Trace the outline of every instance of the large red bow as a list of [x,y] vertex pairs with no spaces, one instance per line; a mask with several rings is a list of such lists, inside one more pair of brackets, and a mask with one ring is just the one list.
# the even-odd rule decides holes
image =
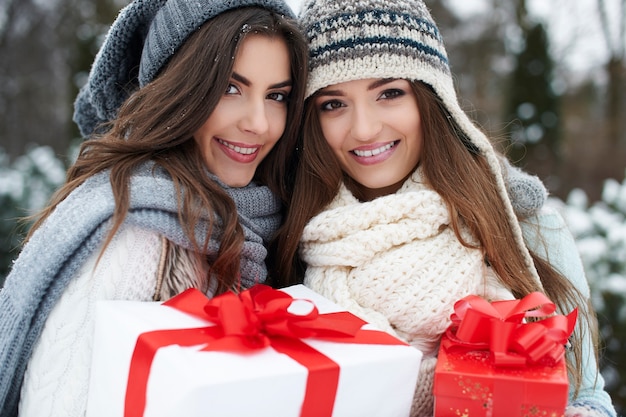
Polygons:
[[[447,349],[482,350],[489,350],[495,366],[523,366],[527,364],[542,363],[553,365],[562,359],[567,341],[573,330],[577,319],[577,308],[567,315],[553,315],[557,307],[541,292],[534,292],[519,300],[496,301],[491,303],[478,296],[468,296],[456,302],[454,307],[455,313],[451,315],[452,324],[447,331],[448,341],[443,347]],[[537,321],[526,322],[526,318],[545,318]]]
[[[354,337],[365,322],[350,314],[345,312],[320,315],[316,306],[307,300],[294,300],[290,295],[262,284],[258,284],[239,294],[228,292],[209,300],[199,291],[189,290],[163,304],[217,324],[212,328],[216,340],[201,350],[226,351],[244,353],[269,346],[273,337],[303,338],[310,337]],[[294,302],[309,302],[309,312],[293,312]]]
[[153,358],[160,347],[176,344],[182,346],[206,345],[200,350],[207,351],[225,351],[239,353],[247,353],[270,346],[279,352],[286,354],[310,370],[314,368],[322,371],[309,372],[301,415],[303,417],[315,417],[332,414],[339,377],[339,365],[301,340],[307,337],[315,337],[344,343],[398,345],[404,343],[384,332],[360,329],[366,322],[349,313],[343,312],[320,314],[314,304],[310,302],[309,311],[303,314],[293,311],[294,302],[307,300],[295,300],[289,295],[260,283],[250,289],[237,294],[229,292],[209,300],[198,290],[190,289],[162,304],[216,324],[207,327],[153,331],[143,333],[139,336],[132,356],[125,402],[125,417],[142,416],[145,408],[147,383]]

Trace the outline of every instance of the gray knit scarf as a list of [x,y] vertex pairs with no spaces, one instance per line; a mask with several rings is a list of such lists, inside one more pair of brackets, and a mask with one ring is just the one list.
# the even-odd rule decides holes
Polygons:
[[[100,247],[110,228],[115,203],[107,171],[93,176],[68,196],[33,235],[16,260],[0,294],[0,417],[16,417],[21,387],[27,363],[48,315],[69,282],[89,256]],[[267,187],[252,184],[242,188],[231,188],[221,184],[235,202],[245,237],[241,262],[241,285],[246,288],[257,282],[264,282],[267,274],[265,263],[267,242],[280,224],[280,203]],[[144,165],[130,180],[130,208],[125,222],[157,232],[176,244],[190,249],[194,246],[185,235],[178,219],[176,193],[173,183],[166,173]],[[195,230],[197,242],[203,242],[206,235],[206,223],[202,222]],[[209,258],[219,247],[219,242],[211,239],[209,247]],[[219,218],[211,236],[219,236]]]

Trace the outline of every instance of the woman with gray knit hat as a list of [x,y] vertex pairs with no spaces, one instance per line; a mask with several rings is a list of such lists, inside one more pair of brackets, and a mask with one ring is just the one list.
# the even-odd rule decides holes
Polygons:
[[[433,416],[432,384],[439,340],[449,325],[455,301],[474,293],[493,300],[522,297],[534,291],[544,291],[564,314],[578,306],[580,319],[567,356],[572,386],[566,416],[612,416],[616,415],[597,365],[595,317],[589,304],[589,290],[573,239],[558,214],[543,207],[543,188],[509,166],[459,106],[442,37],[425,4],[419,0],[305,0],[300,19],[309,42],[309,76],[298,168],[290,210],[274,244],[271,276],[280,279],[275,285],[286,285],[303,280],[306,285],[366,320],[406,341],[424,352],[411,415]],[[535,195],[537,204],[527,205],[526,197]]]
[[95,303],[101,299],[121,299],[143,301],[164,300],[192,286],[212,295],[266,281],[266,244],[279,225],[289,169],[287,162],[294,149],[301,115],[307,70],[307,46],[289,6],[282,0],[135,0],[120,12],[94,62],[87,84],[80,92],[75,105],[75,121],[88,139],[82,146],[77,160],[68,172],[67,181],[38,218],[0,293],[0,416],[83,416],[86,408]]

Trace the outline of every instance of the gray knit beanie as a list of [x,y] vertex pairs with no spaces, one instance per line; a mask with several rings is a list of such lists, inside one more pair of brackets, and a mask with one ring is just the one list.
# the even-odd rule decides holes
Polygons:
[[[299,17],[309,43],[310,70],[306,96],[310,96],[320,89],[333,84],[368,78],[398,78],[424,82],[430,86],[440,98],[449,113],[471,142],[487,160],[496,179],[499,193],[503,200],[519,246],[526,255],[528,268],[541,286],[531,257],[524,243],[521,230],[505,184],[505,176],[510,172],[516,181],[514,192],[520,192],[519,181],[524,176],[505,163],[501,163],[501,159],[486,136],[476,127],[459,105],[442,37],[435,22],[423,1],[419,0],[305,0]],[[545,189],[540,182],[526,176],[530,182],[523,184],[531,187],[531,199],[545,197]],[[522,199],[527,191],[522,187]]]
[[99,124],[114,119],[120,106],[134,90],[147,84],[153,80],[168,60],[179,48],[188,37],[208,20],[225,11],[246,6],[260,6],[295,19],[293,12],[284,0],[135,0],[120,11],[94,61],[86,84],[81,88],[74,105],[74,115],[73,119],[78,126],[82,135],[86,137],[93,133]]

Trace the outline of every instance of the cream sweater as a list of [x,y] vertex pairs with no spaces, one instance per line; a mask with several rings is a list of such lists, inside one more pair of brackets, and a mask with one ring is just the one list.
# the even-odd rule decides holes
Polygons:
[[[422,351],[424,355],[412,412],[414,416],[432,415],[432,382],[439,338],[450,323],[449,318],[456,300],[470,294],[478,294],[490,299],[511,299],[513,295],[499,284],[493,272],[485,263],[482,251],[463,246],[454,233],[447,208],[440,196],[423,184],[419,168],[397,193],[364,203],[359,202],[343,185],[336,197],[324,212],[312,219],[305,229],[301,242],[301,254],[307,265],[305,285],[346,308],[355,315],[399,337]],[[474,243],[468,232],[463,230],[464,240]]]
[[100,300],[114,300],[118,299],[144,301],[152,301],[157,281],[157,270],[161,253],[161,239],[158,234],[135,227],[125,227],[113,240],[96,266],[99,250],[94,253],[67,287],[61,298],[50,313],[29,361],[22,388],[19,413],[20,417],[31,417],[53,416],[76,417],[85,415],[88,389],[96,302]]
[[207,275],[207,264],[187,250],[170,242],[156,232],[124,224],[99,259],[100,249],[94,252],[69,284],[47,319],[40,337],[35,346],[26,371],[20,397],[19,417],[42,417],[46,416],[81,417],[85,415],[86,409],[92,356],[95,310],[97,300],[128,300],[141,301],[164,300],[190,287],[198,288],[210,295],[211,291],[202,279]]

